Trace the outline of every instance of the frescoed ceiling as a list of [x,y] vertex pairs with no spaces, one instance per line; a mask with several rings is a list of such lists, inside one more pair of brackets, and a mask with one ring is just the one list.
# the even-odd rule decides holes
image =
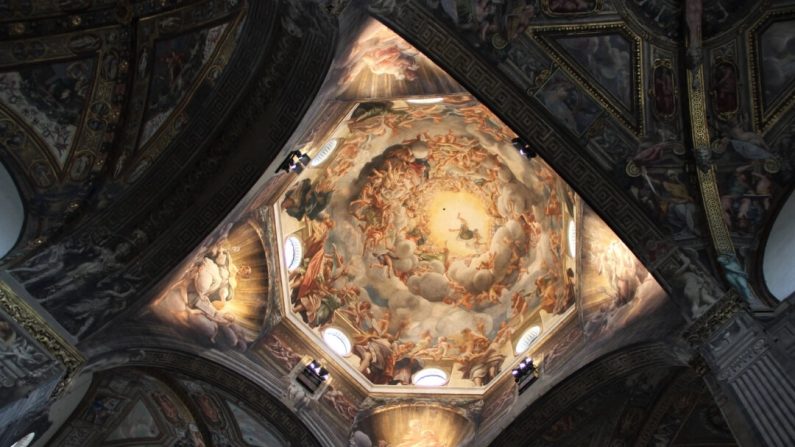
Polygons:
[[[26,211],[29,223],[16,254],[23,255],[64,229],[65,224],[75,225],[82,214],[104,207],[143,175],[183,129],[187,120],[201,113],[201,97],[218,87],[246,19],[248,7],[245,2],[197,2],[192,5],[170,4],[125,6],[91,1],[85,2],[57,2],[14,9],[14,14],[2,14],[3,29],[8,37],[0,46],[0,137],[3,147],[2,162],[12,166],[18,186],[31,205]],[[52,19],[35,20],[41,14],[54,14],[70,13],[68,25]]]
[[[705,392],[703,376],[709,378],[717,327],[740,312],[759,329],[785,314],[765,288],[758,263],[771,218],[792,188],[795,106],[792,68],[795,10],[788,0],[758,2],[707,0],[694,12],[671,0],[474,2],[467,0],[110,2],[99,0],[0,4],[0,157],[19,187],[28,217],[18,247],[0,261],[2,280],[84,355],[80,368],[60,368],[46,357],[47,380],[9,385],[24,411],[43,411],[45,393],[80,376],[93,385],[65,426],[49,430],[44,441],[62,445],[430,445],[735,445],[723,407]],[[531,358],[539,379],[520,393],[511,371]],[[7,353],[29,338],[10,321],[0,346]],[[701,94],[706,144],[695,145],[694,100]],[[690,26],[697,11],[704,23],[698,49],[693,47]],[[715,214],[732,254],[718,251]],[[312,371],[321,378],[317,389],[302,382]],[[28,399],[21,386],[46,390]],[[704,198],[706,172],[714,201]],[[4,378],[19,376],[2,362]]]
[[[331,324],[344,326],[352,339],[357,339],[355,366],[375,384],[411,383],[409,371],[417,372],[425,362],[443,366],[451,376],[451,386],[485,385],[495,377],[463,362],[453,367],[462,356],[489,357],[497,371],[513,353],[512,337],[537,326],[545,335],[573,313],[577,267],[575,259],[577,196],[540,160],[530,163],[510,143],[515,136],[486,109],[466,94],[445,97],[379,98],[378,102],[356,103],[331,132],[330,144],[338,146],[324,161],[318,157],[279,201],[277,219],[282,237],[301,242],[296,263],[282,253],[288,272],[289,308],[308,326],[319,330]],[[406,375],[386,371],[366,354],[368,349],[376,352],[385,339],[405,355],[425,360],[406,367]]]
[[69,446],[102,445],[107,446],[151,446],[174,445],[197,446],[288,446],[293,439],[291,435],[283,433],[240,399],[204,382],[179,374],[166,376],[129,368],[104,371],[96,377],[82,404],[51,441],[56,445]]

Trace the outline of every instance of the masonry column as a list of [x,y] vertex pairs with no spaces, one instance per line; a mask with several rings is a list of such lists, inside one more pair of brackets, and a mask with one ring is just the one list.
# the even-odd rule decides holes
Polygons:
[[732,314],[707,340],[700,348],[703,357],[702,370],[706,382],[712,391],[735,437],[743,447],[770,446],[795,447],[795,369],[790,345],[795,328],[792,309],[788,306],[780,310],[772,321],[760,322],[743,308]]

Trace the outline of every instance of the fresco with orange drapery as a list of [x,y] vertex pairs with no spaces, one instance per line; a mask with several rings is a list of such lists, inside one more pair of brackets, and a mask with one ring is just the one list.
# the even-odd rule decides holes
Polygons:
[[531,322],[538,322],[544,330],[554,327],[574,306],[574,263],[563,242],[565,224],[573,219],[576,199],[572,191],[539,159],[528,164],[510,143],[516,136],[484,107],[467,95],[449,95],[430,105],[409,100],[374,101],[354,104],[335,130],[335,158],[307,171],[285,194],[278,207],[285,237],[292,231],[304,244],[302,265],[289,274],[290,306],[310,327],[345,326],[353,339],[353,364],[375,384],[410,384],[410,375],[428,363],[452,363],[462,386],[486,385],[512,356],[511,336]]

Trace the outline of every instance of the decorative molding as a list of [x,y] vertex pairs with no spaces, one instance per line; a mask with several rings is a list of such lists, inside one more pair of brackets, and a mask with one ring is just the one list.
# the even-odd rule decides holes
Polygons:
[[795,87],[791,84],[784,94],[780,95],[783,99],[778,101],[775,107],[767,108],[763,107],[763,92],[761,75],[762,63],[759,59],[758,42],[759,32],[764,27],[780,19],[795,19],[795,9],[791,8],[769,12],[754,23],[746,33],[747,67],[751,92],[750,97],[752,105],[753,128],[759,132],[764,132],[776,125],[779,121],[795,104]]
[[216,386],[221,390],[240,400],[257,413],[266,417],[267,422],[281,431],[291,445],[306,447],[320,445],[319,441],[306,425],[275,396],[271,395],[259,385],[239,373],[212,361],[187,353],[155,349],[136,350],[137,355],[125,365],[163,370],[167,372],[175,371]]
[[[31,293],[72,334],[80,327],[62,305],[66,300],[75,305],[111,289],[116,281],[128,280],[135,291],[126,302],[92,322],[83,335],[88,336],[125,310],[132,311],[154,292],[153,286],[166,275],[229,213],[257,181],[299,123],[322,81],[333,54],[336,25],[331,16],[308,4],[284,2],[252,2],[247,23],[274,22],[275,30],[267,34],[246,25],[236,52],[227,67],[230,75],[223,85],[203,106],[208,113],[194,117],[181,135],[137,184],[115,199],[111,206],[93,216],[81,228],[58,245],[80,244],[86,240],[97,241],[102,250],[112,250],[120,244],[134,242],[124,258],[114,259],[115,265],[102,265],[101,275],[90,275],[70,284],[70,291],[56,301],[47,299],[51,293],[43,286],[29,289]],[[64,265],[79,265],[89,260],[64,255]],[[273,125],[260,126],[263,121]],[[306,56],[296,59],[299,52]],[[47,250],[58,250],[54,245]],[[220,175],[225,181],[216,181]]]
[[768,345],[765,339],[761,338],[755,340],[751,346],[746,348],[743,352],[732,360],[732,362],[725,366],[718,372],[717,377],[718,381],[732,382],[745,371],[747,367],[753,363],[763,355],[768,349]]
[[[527,140],[548,164],[583,197],[584,201],[599,212],[602,217],[646,265],[651,265],[645,254],[646,244],[653,241],[664,241],[667,233],[642,210],[640,205],[629,193],[610,178],[611,173],[601,169],[594,159],[595,155],[587,152],[543,107],[537,99],[527,95],[524,88],[486,59],[497,57],[493,54],[481,55],[444,21],[420,0],[401,1],[395,13],[369,7],[372,14],[420,50],[457,80],[518,134]],[[666,290],[671,290],[670,280],[652,268],[651,272]]]
[[667,346],[661,343],[634,345],[606,355],[584,367],[553,388],[518,414],[514,414],[515,418],[490,445],[522,445],[529,437],[541,432],[579,401],[601,387],[624,379],[627,375],[648,368],[674,368],[684,366],[675,359]]
[[[735,255],[732,239],[724,220],[716,178],[714,165],[706,161],[696,171],[703,204],[713,245],[718,254]],[[699,151],[705,150],[710,151],[710,137],[706,111],[707,107],[704,88],[705,82],[703,64],[699,63],[697,67],[687,72],[689,116],[691,124],[691,136],[695,159],[699,160]]]
[[735,317],[738,313],[747,307],[736,291],[731,290],[726,293],[724,298],[720,300],[712,306],[699,318],[695,321],[683,332],[682,336],[694,347],[699,346],[706,342],[711,336],[725,325],[730,320]]
[[[640,38],[621,22],[581,25],[563,25],[528,28],[526,32],[527,36],[537,43],[545,50],[547,55],[571,77],[579,87],[588,92],[599,105],[606,110],[620,123],[637,136],[642,136],[644,132],[644,118],[645,102],[643,72],[641,65],[643,59],[642,54],[642,42]],[[629,40],[632,53],[631,61],[632,69],[632,87],[634,91],[632,98],[632,109],[626,109],[616,100],[610,100],[614,96],[596,82],[588,79],[583,74],[583,70],[577,68],[554,42],[554,37],[560,35],[568,37],[585,36],[599,36],[603,33],[618,33]]]
[[53,392],[52,398],[60,397],[85,361],[81,353],[49,326],[40,315],[36,312],[21,298],[17,295],[4,283],[0,281],[0,308],[21,326],[43,347],[64,366],[66,371]]

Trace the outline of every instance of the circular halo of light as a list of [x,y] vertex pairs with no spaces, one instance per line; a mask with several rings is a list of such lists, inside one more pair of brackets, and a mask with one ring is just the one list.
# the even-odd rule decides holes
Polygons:
[[412,104],[435,104],[443,101],[444,98],[440,97],[425,97],[423,98],[415,98],[407,99],[406,102]]
[[339,144],[339,139],[332,139],[327,141],[313,157],[310,162],[310,167],[316,167],[324,163],[331,155]]
[[292,272],[300,266],[303,256],[303,248],[300,240],[294,236],[289,236],[284,243],[284,260],[288,271]]
[[520,337],[516,345],[515,352],[517,355],[527,351],[539,337],[542,331],[541,326],[535,325],[527,329]]
[[350,356],[352,351],[352,345],[350,340],[343,331],[333,327],[328,327],[322,331],[322,337],[324,342],[332,351],[341,356],[344,357]]
[[31,443],[35,437],[35,432],[31,432],[26,435],[10,446],[13,447],[28,447]]
[[569,254],[574,259],[576,255],[576,223],[574,220],[570,220],[568,225],[567,232],[567,242],[568,246]]
[[440,369],[436,368],[425,368],[415,373],[412,377],[412,384],[424,387],[437,387],[446,385],[449,380],[447,373]]

